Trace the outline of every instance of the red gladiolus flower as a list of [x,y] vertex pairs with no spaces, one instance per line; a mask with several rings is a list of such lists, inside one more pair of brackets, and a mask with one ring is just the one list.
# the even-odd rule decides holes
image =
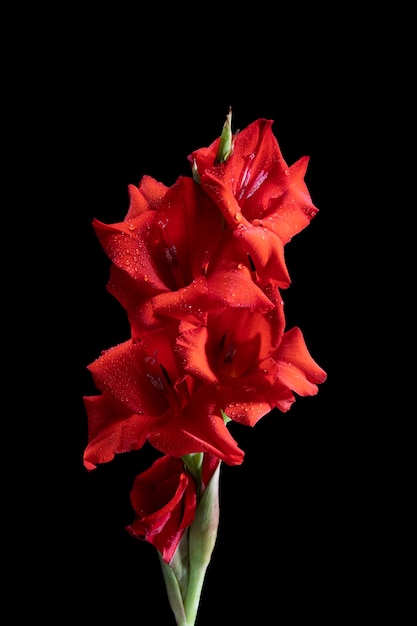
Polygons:
[[205,454],[203,460],[201,471],[201,486],[197,485],[196,481],[186,469],[182,460],[171,456],[164,456],[157,459],[150,468],[136,477],[130,495],[131,504],[135,513],[135,519],[127,528],[128,532],[134,537],[140,540],[145,540],[154,545],[159,551],[164,561],[169,564],[173,557],[184,532],[193,522],[198,502],[221,460],[212,455]]
[[170,456],[163,456],[155,461],[151,467],[136,477],[130,495],[131,503],[135,513],[135,520],[127,529],[131,535],[138,539],[144,540],[156,546],[166,564],[170,562],[178,546],[180,540],[185,530],[193,521],[197,503],[197,487],[196,483],[189,473],[185,471],[183,460]]
[[303,157],[289,167],[272,132],[272,120],[259,119],[240,132],[232,136],[230,111],[220,137],[209,146],[190,153],[193,177],[180,176],[171,188],[145,175],[137,186],[128,185],[130,203],[124,221],[108,225],[95,219],[92,226],[111,263],[107,288],[125,309],[131,331],[130,339],[106,350],[88,367],[99,394],[83,397],[88,419],[88,438],[83,460],[88,471],[112,460],[117,454],[141,449],[147,442],[162,455],[134,480],[130,496],[135,518],[126,529],[135,538],[148,542],[157,548],[169,601],[178,624],[195,624],[206,571],[216,540],[219,521],[219,483],[221,464],[240,465],[245,456],[226,426],[229,420],[251,427],[272,410],[288,411],[298,396],[314,396],[328,375],[311,356],[299,327],[287,330],[281,290],[291,283],[284,255],[284,246],[318,214],[304,180],[309,158]]
[[227,306],[243,306],[271,308],[271,304],[256,285],[250,272],[242,272],[237,269],[238,263],[227,256],[229,246],[222,244],[224,262],[219,261],[216,270],[209,267],[223,236],[223,224],[220,211],[206,193],[190,178],[182,177],[170,188],[166,188],[147,176],[138,188],[129,185],[130,205],[125,221],[109,225],[96,220],[92,221],[100,243],[112,262],[108,289],[124,307],[128,314],[133,339],[137,339],[146,331],[166,324],[168,319],[180,319],[195,323],[205,323],[207,311]]
[[221,234],[220,216],[210,200],[190,178],[182,177],[172,188],[165,188],[163,195],[150,201],[148,194],[144,205],[142,190],[143,180],[139,188],[129,185],[130,205],[124,222],[107,225],[94,219],[93,225],[99,240],[112,263],[108,289],[127,310],[134,338],[141,336],[144,331],[166,324],[165,316],[203,323],[208,305],[206,280],[203,271]]
[[271,390],[267,397],[272,408],[277,407],[283,412],[287,412],[295,400],[294,392],[300,396],[315,396],[318,392],[318,385],[324,382],[327,378],[327,374],[316,362],[311,356],[306,346],[302,332],[297,326],[285,332],[278,347],[271,356],[276,363],[277,375]]
[[97,464],[110,461],[115,454],[140,449],[147,439],[158,451],[177,457],[197,452],[209,452],[231,465],[242,463],[244,454],[228,431],[211,390],[196,378],[183,372],[178,366],[174,349],[179,327],[173,324],[168,327],[150,332],[142,340],[135,343],[129,340],[104,352],[89,368],[96,386],[102,393],[97,396],[84,397],[88,418],[89,431],[88,442],[84,455],[85,466],[89,469],[95,468]]
[[283,157],[278,143],[272,132],[273,120],[259,119],[233,137],[232,152],[225,162],[215,162],[221,138],[216,139],[209,147],[194,151],[188,157],[197,173],[200,184],[219,207],[243,250],[252,258],[261,285],[273,281],[278,286],[284,288],[291,284],[284,258],[284,245],[296,234],[306,227],[318,211],[312,201],[304,180],[309,158],[304,156],[289,168]]
[[[212,385],[216,401],[229,418],[246,425],[253,426],[275,406],[285,413],[295,400],[294,391],[300,396],[315,395],[318,390],[317,384],[326,380],[326,374],[311,357],[305,344],[301,331],[297,327],[284,333],[284,318],[282,302],[278,294],[274,310],[266,315],[255,311],[232,309],[208,316],[207,327],[191,327],[180,334],[177,341],[178,350],[182,357],[185,370]],[[274,292],[270,289],[270,298]]]

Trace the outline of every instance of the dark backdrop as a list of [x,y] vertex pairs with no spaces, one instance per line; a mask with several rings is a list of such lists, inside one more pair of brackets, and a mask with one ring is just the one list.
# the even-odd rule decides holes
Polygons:
[[[83,180],[83,190],[73,207],[77,244],[72,261],[77,275],[75,290],[78,355],[76,408],[70,426],[74,436],[72,503],[76,527],[74,585],[77,593],[85,595],[85,608],[94,615],[102,610],[102,598],[106,598],[106,611],[111,607],[123,615],[152,616],[152,623],[171,623],[157,557],[151,547],[134,541],[123,528],[132,520],[128,494],[135,474],[148,465],[151,455],[147,449],[121,457],[88,475],[80,460],[86,441],[86,420],[81,395],[95,393],[86,367],[101,351],[129,337],[123,309],[105,290],[109,266],[90,225],[93,217],[109,222],[122,220],[127,209],[127,183],[137,184],[143,174],[148,174],[170,186],[180,174],[191,173],[186,156],[195,148],[207,145],[219,135],[229,106],[233,106],[233,129],[242,128],[259,117],[275,119],[274,130],[289,165],[307,153],[311,158],[306,180],[313,199],[321,211],[308,228],[287,244],[287,261],[293,283],[285,295],[288,328],[297,325],[301,328],[312,355],[329,374],[316,397],[298,400],[287,415],[274,411],[253,429],[231,428],[247,456],[242,467],[223,467],[221,486],[221,518],[217,546],[209,569],[201,607],[201,625],[212,623],[222,611],[218,623],[243,623],[248,612],[256,612],[261,622],[273,611],[287,610],[321,616],[334,609],[334,602],[347,604],[356,584],[346,579],[345,568],[351,564],[356,513],[348,506],[352,499],[350,478],[357,455],[346,446],[350,428],[341,407],[342,384],[338,353],[342,346],[335,339],[340,303],[335,285],[339,260],[337,235],[345,208],[335,189],[337,155],[345,138],[340,126],[330,132],[328,112],[332,105],[328,91],[314,97],[322,101],[311,108],[306,97],[296,93],[264,93],[215,87],[215,77],[210,89],[176,86],[155,92],[139,79],[136,88],[111,76],[90,87],[82,107],[87,125],[75,171]],[[113,89],[119,96],[115,109],[107,101]],[[89,588],[92,581],[98,590],[94,599]]]
[[[201,24],[167,27],[161,34],[154,21],[125,19],[115,35],[110,14],[103,29],[102,22],[75,20],[62,45],[58,28],[42,58],[47,96],[42,99],[42,123],[35,114],[28,125],[35,129],[34,163],[41,148],[47,154],[45,178],[48,183],[39,203],[46,235],[36,261],[48,270],[47,279],[37,280],[33,306],[39,312],[39,354],[48,342],[52,355],[42,367],[36,394],[42,407],[32,429],[47,443],[33,452],[44,470],[25,496],[26,509],[23,521],[35,557],[17,578],[42,583],[31,609],[45,619],[59,616],[94,623],[107,619],[121,624],[154,625],[174,623],[154,548],[131,538],[124,527],[133,520],[128,495],[134,477],[154,458],[148,448],[121,456],[89,473],[82,466],[82,454],[87,441],[87,424],[82,397],[96,392],[86,367],[103,350],[129,337],[124,310],[106,291],[109,263],[92,230],[93,217],[108,223],[123,220],[128,204],[127,186],[147,174],[169,185],[190,170],[187,155],[194,149],[208,145],[220,134],[229,106],[233,108],[233,129],[243,128],[260,116],[275,120],[273,129],[288,165],[305,155],[311,156],[306,178],[311,197],[320,211],[311,224],[285,247],[292,285],[284,294],[288,327],[300,326],[312,355],[329,375],[316,397],[299,398],[288,413],[271,412],[253,430],[231,426],[246,456],[240,467],[223,467],[221,482],[221,517],[217,544],[207,576],[198,626],[239,624],[355,621],[359,610],[369,612],[378,593],[369,586],[379,559],[367,514],[373,497],[373,472],[366,472],[368,443],[356,397],[352,322],[358,314],[351,288],[356,278],[352,257],[360,235],[351,213],[357,205],[358,162],[353,157],[359,145],[364,155],[363,133],[354,114],[363,103],[357,66],[349,53],[351,38],[342,39],[338,28],[319,35],[306,19],[303,28],[262,23],[246,23],[245,34],[222,19],[205,35]],[[46,221],[42,209],[46,197],[51,210]],[[41,294],[48,297],[40,313],[37,307]],[[59,49],[59,65],[53,66],[53,55]],[[362,33],[356,29],[356,46]]]

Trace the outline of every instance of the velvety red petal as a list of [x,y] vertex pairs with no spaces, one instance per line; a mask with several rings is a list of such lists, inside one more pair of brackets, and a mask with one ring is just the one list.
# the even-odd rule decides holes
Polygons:
[[221,175],[218,175],[216,170],[214,175],[209,171],[205,171],[202,181],[203,188],[208,194],[219,208],[223,214],[225,219],[231,228],[235,228],[239,225],[246,225],[249,223],[242,213],[242,209],[238,200],[235,196],[232,187],[224,177],[224,165],[221,163]]
[[150,468],[136,477],[130,495],[132,506],[135,512],[135,521],[126,529],[136,538],[146,540],[159,550],[165,562],[169,563],[173,556],[184,531],[193,521],[197,503],[195,482],[184,470],[184,466],[181,460],[169,456],[165,456],[156,460]]
[[245,239],[240,236],[241,230],[232,231],[228,229],[224,232],[221,245],[209,263],[206,276],[208,281],[209,295],[215,305],[211,309],[217,309],[224,305],[232,307],[255,309],[264,312],[274,309],[274,305],[257,283],[252,271],[248,252],[251,248],[246,243]]
[[155,222],[159,227],[158,232],[154,234],[159,237],[165,263],[169,265],[171,271],[176,277],[176,283],[171,288],[181,288],[191,283],[195,278],[200,277],[214,250],[217,246],[222,233],[222,215],[218,208],[200,186],[188,177],[180,177],[172,187],[167,192],[156,213]]
[[149,176],[144,176],[141,181],[138,187],[132,184],[128,185],[129,203],[129,207],[124,221],[129,222],[134,220],[147,210],[155,210],[161,200],[164,196],[168,188],[164,184],[157,181]]
[[153,311],[156,316],[165,316],[191,322],[196,324],[205,322],[207,311],[211,304],[211,301],[208,295],[208,287],[206,277],[201,277],[194,280],[186,287],[173,291],[166,291],[157,295],[152,298],[151,303]]
[[107,285],[108,290],[126,310],[131,330],[132,339],[135,341],[139,338],[146,332],[162,325],[163,321],[155,317],[154,311],[152,307],[152,298],[156,293],[160,293],[160,289],[150,282],[146,280],[142,282],[135,280],[123,270],[112,264],[110,270],[110,276]]
[[155,215],[155,211],[147,211],[133,221],[114,224],[105,224],[97,220],[93,220],[93,226],[97,236],[103,248],[110,259],[115,265],[127,273],[140,284],[148,283],[160,292],[168,287],[161,278],[159,269],[155,263],[148,245],[146,243],[149,237],[149,230]]
[[283,388],[278,391],[274,389],[274,406],[284,413],[290,410],[291,406],[292,406],[296,399],[292,391],[287,388]]
[[273,120],[261,118],[255,121],[238,133],[234,141],[233,153],[226,165],[233,168],[234,194],[243,208],[244,216],[251,220],[258,215],[252,213],[251,205],[261,210],[264,201],[268,200],[271,192],[275,193],[287,184],[285,180],[288,166],[283,157],[277,140],[272,131]]
[[180,357],[185,371],[190,374],[207,382],[216,383],[218,379],[215,373],[211,368],[207,357],[208,329],[204,326],[193,327],[180,333],[176,342],[176,350]]
[[[96,386],[102,392],[107,393],[134,413],[159,415],[166,411],[169,405],[162,390],[163,384],[161,377],[162,373],[146,359],[149,352],[139,343],[135,344],[129,340],[107,350],[88,366]],[[155,384],[150,384],[153,380]]]
[[271,411],[271,405],[267,402],[260,399],[256,400],[254,399],[246,403],[241,397],[243,394],[241,393],[235,396],[235,400],[237,400],[224,405],[224,411],[230,419],[243,425],[252,427],[263,417]]
[[288,186],[284,193],[278,197],[271,199],[268,209],[268,218],[263,220],[264,227],[270,229],[280,237],[285,244],[290,241],[292,237],[304,229],[318,212],[318,208],[312,203],[311,197],[304,181],[304,177],[306,173],[309,157],[303,157],[289,168],[288,182]]
[[184,464],[182,460],[168,455],[164,455],[155,460],[151,466],[139,474],[135,479],[130,495],[130,500],[133,508],[137,515],[145,517],[151,516],[164,509],[172,509],[181,500],[181,496],[185,489],[179,490],[180,482],[181,478],[184,473]]
[[239,240],[240,244],[245,251],[251,258],[257,274],[259,285],[264,286],[272,282],[279,288],[286,288],[290,285],[291,281],[286,264],[284,253],[284,244],[280,237],[266,228],[260,225],[255,225],[241,228],[234,231],[235,238]]
[[136,414],[107,394],[83,397],[88,419],[88,443],[85,449],[83,458],[85,467],[89,470],[93,469],[99,464],[106,463],[112,460],[116,454],[140,449],[144,445],[148,431],[152,424],[152,418]]
[[212,385],[203,385],[193,394],[188,405],[176,414],[172,419],[161,422],[155,430],[148,437],[149,441],[154,447],[162,452],[176,457],[197,452],[209,453],[224,461],[229,465],[241,464],[245,455],[228,430],[218,408],[216,409]]
[[273,356],[277,360],[279,368],[279,383],[286,386],[301,396],[314,395],[318,392],[318,384],[322,383],[326,380],[327,376],[326,372],[319,366],[311,356],[305,343],[301,330],[296,327],[285,333],[281,342]]
[[252,310],[245,307],[227,308],[217,313],[215,312],[209,314],[207,324],[210,341],[210,346],[213,362],[226,364],[240,361],[236,366],[239,372],[238,376],[257,367],[258,363],[269,356],[283,335],[285,322],[282,299],[270,289],[268,293],[271,298],[275,298],[274,307],[267,311]]
[[273,308],[272,304],[265,294],[252,279],[250,272],[248,268],[244,269],[230,259],[228,259],[223,265],[214,271],[207,277],[211,305],[210,310],[216,309],[215,304],[219,307],[227,306],[255,310],[267,311]]
[[220,141],[220,137],[218,137],[207,147],[200,148],[196,150],[189,154],[187,158],[191,165],[192,166],[196,166],[199,174],[203,172],[214,164],[216,157]]

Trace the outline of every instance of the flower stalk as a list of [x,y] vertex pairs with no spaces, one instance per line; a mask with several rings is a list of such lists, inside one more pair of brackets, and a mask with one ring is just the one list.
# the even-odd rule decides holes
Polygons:
[[183,536],[169,565],[163,561],[160,553],[158,553],[161,565],[169,602],[175,617],[177,626],[195,626],[203,588],[207,570],[217,538],[219,519],[219,485],[221,464],[219,463],[199,501],[194,520],[187,532]]
[[180,176],[171,187],[145,174],[137,185],[129,184],[129,206],[124,220],[109,224],[93,219],[93,228],[111,263],[108,290],[126,310],[130,328],[128,339],[103,351],[88,367],[99,393],[84,397],[88,420],[88,440],[82,459],[88,472],[118,455],[140,449],[147,443],[160,453],[154,462],[134,479],[130,495],[134,517],[126,529],[136,539],[149,542],[157,549],[168,598],[178,626],[195,626],[207,570],[217,538],[219,519],[219,484],[221,463],[238,467],[246,454],[228,428],[230,421],[252,428],[275,408],[286,414],[298,396],[314,396],[328,376],[309,352],[300,327],[287,328],[282,292],[292,284],[285,258],[285,245],[309,224],[318,212],[304,180],[309,159],[306,155],[288,166],[272,129],[273,121],[262,117],[240,131],[232,133],[232,112],[230,108],[219,138],[188,155],[192,176]]

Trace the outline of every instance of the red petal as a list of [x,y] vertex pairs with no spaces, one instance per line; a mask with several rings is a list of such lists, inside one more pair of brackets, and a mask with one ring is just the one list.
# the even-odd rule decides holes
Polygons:
[[184,370],[190,374],[207,382],[216,383],[218,379],[216,375],[211,368],[206,353],[208,338],[208,327],[200,326],[181,332],[176,340],[176,349],[183,363]]
[[167,191],[168,187],[149,176],[144,176],[141,181],[139,187],[132,185],[128,185],[128,190],[130,201],[128,211],[124,221],[128,222],[134,220],[147,210],[155,210],[161,200]]
[[225,163],[214,164],[215,152],[218,141],[214,143],[207,149],[194,151],[190,158],[197,166],[202,186],[222,211],[230,227],[235,228],[240,224],[244,226],[263,222],[263,226],[281,237],[286,244],[293,236],[307,226],[318,210],[313,204],[304,179],[309,157],[303,157],[290,167],[286,163],[276,138],[272,131],[273,120],[259,119],[238,133],[234,138],[232,154]]
[[153,259],[147,242],[149,238],[149,229],[154,220],[155,211],[147,211],[131,222],[122,222],[115,224],[105,224],[97,220],[93,220],[93,225],[97,236],[103,248],[110,259],[116,266],[123,270],[142,285],[146,282],[153,286],[157,290],[162,290],[167,288],[165,284],[161,279],[159,270]]
[[224,410],[228,417],[237,422],[243,425],[253,427],[259,420],[270,412],[272,407],[269,403],[260,398],[257,400],[253,399],[246,403],[242,398],[242,392],[235,395],[234,401],[224,405]]
[[214,404],[213,385],[203,385],[197,391],[193,393],[189,403],[171,419],[164,424],[160,424],[159,428],[150,434],[148,439],[153,446],[162,452],[176,457],[197,452],[209,453],[231,465],[242,464],[244,454],[228,430],[218,408]]
[[160,292],[156,285],[147,280],[140,282],[134,279],[128,274],[114,265],[110,267],[110,276],[107,286],[108,291],[113,295],[126,310],[131,328],[132,339],[135,341],[142,336],[144,332],[148,331],[161,325],[162,321],[155,317],[152,305],[152,298],[155,294]]
[[292,237],[304,229],[318,212],[317,207],[313,204],[304,179],[309,159],[309,157],[303,157],[289,168],[288,187],[283,194],[276,198],[272,198],[268,209],[269,217],[263,221],[263,225],[277,234],[285,244],[290,241]]
[[217,309],[222,306],[256,309],[264,312],[273,309],[274,305],[257,283],[254,278],[247,252],[254,251],[241,234],[245,228],[234,231],[225,230],[220,247],[208,266],[207,275],[210,296]]
[[311,356],[305,343],[301,330],[296,327],[284,333],[282,341],[273,356],[278,363],[279,371],[279,375],[277,383],[290,389],[301,396],[315,395],[318,391],[318,384],[322,383],[326,380],[327,376],[326,372],[317,364]]
[[234,231],[234,235],[240,242],[242,247],[250,256],[255,267],[260,285],[266,285],[272,282],[279,288],[287,288],[291,282],[285,260],[283,241],[274,233],[260,225],[241,228]]
[[196,486],[191,476],[184,471],[184,466],[181,460],[169,456],[165,456],[156,460],[150,468],[136,477],[130,495],[132,506],[135,512],[135,521],[126,529],[136,538],[146,540],[159,550],[165,562],[170,562],[176,550],[184,530],[191,524],[194,519],[197,501],[196,494]]
[[157,295],[152,298],[151,304],[155,315],[160,316],[166,316],[195,323],[204,323],[210,302],[208,295],[208,286],[205,277],[199,277],[186,287],[173,291],[166,291]]
[[97,396],[90,396],[84,397],[84,401],[88,419],[88,443],[84,452],[84,464],[87,469],[92,470],[99,464],[111,461],[116,454],[140,449],[144,445],[148,431],[152,424],[152,418],[142,415],[135,414],[123,405],[107,394]]
[[222,217],[218,208],[200,186],[189,177],[180,177],[167,193],[156,212],[155,222],[159,227],[158,234],[160,238],[165,263],[169,264],[171,272],[176,273],[178,277],[174,288],[183,287],[202,275],[203,269],[208,262],[217,246],[222,233]]
[[[159,415],[166,411],[169,405],[165,396],[161,391],[162,381],[159,386],[150,384],[150,380],[161,380],[162,372],[147,359],[147,355],[152,355],[152,349],[146,350],[146,346],[140,343],[135,344],[129,340],[106,351],[91,364],[88,368],[98,389],[103,392],[107,393],[134,413]],[[162,350],[163,343],[158,349]]]

